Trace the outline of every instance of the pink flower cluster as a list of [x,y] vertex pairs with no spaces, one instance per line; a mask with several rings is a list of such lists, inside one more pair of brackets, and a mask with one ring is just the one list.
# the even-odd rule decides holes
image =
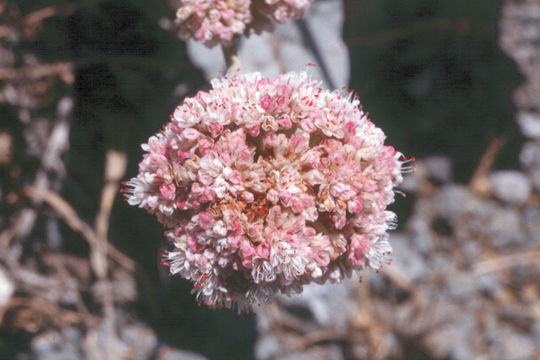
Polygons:
[[213,46],[219,43],[230,45],[234,36],[252,29],[259,31],[270,24],[269,17],[279,22],[284,22],[288,17],[300,18],[313,0],[182,0],[182,5],[178,8],[176,22],[180,29],[180,37],[185,40],[192,37],[208,46]]
[[237,307],[240,312],[249,311],[250,305],[268,302],[276,291],[289,294],[301,291],[305,283],[339,282],[352,271],[369,267],[377,269],[388,260],[391,249],[386,231],[395,225],[395,215],[385,209],[394,199],[393,187],[402,180],[402,155],[384,144],[385,135],[367,118],[358,101],[337,91],[324,90],[305,73],[288,73],[271,80],[257,73],[212,80],[212,89],[187,99],[176,110],[162,131],[141,147],[147,152],[139,166],[139,175],[128,182],[128,203],[144,208],[169,228],[165,235],[174,245],[174,251],[165,253],[164,260],[170,271],[192,281],[198,301],[213,307]]

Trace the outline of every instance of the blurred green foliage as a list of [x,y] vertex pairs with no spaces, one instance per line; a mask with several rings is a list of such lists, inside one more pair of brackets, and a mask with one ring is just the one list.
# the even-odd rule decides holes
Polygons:
[[481,153],[494,136],[505,136],[509,144],[499,158],[498,166],[515,167],[519,136],[513,118],[514,111],[510,94],[521,81],[514,64],[497,46],[497,20],[502,0],[479,0],[472,2],[465,0],[346,0],[346,22],[344,37],[351,51],[352,73],[352,87],[358,91],[367,110],[371,112],[375,121],[385,130],[390,142],[407,155],[425,156],[432,154],[449,155],[454,162],[456,178],[460,183],[468,180]]

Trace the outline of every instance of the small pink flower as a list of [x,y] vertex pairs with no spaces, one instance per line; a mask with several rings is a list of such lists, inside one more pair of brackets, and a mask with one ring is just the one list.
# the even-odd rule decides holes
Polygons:
[[288,114],[283,114],[285,115],[280,116],[278,120],[278,124],[281,128],[285,129],[288,129],[292,127],[292,123]]
[[265,111],[270,112],[273,108],[275,104],[274,100],[273,99],[270,95],[266,94],[262,96],[260,103],[261,106]]
[[175,192],[176,188],[174,184],[164,184],[160,186],[160,192],[163,197],[167,199],[172,200],[175,198]]
[[270,254],[271,248],[271,246],[267,243],[266,242],[257,246],[256,252],[257,256],[262,257],[260,258],[268,259]]

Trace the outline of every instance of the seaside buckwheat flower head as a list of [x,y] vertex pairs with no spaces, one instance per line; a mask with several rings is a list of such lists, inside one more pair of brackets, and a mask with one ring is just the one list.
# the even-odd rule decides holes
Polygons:
[[186,99],[175,111],[161,132],[151,138],[142,147],[146,153],[139,167],[139,174],[127,183],[127,201],[152,213],[168,228],[166,236],[175,248],[164,254],[164,264],[170,267],[170,272],[192,281],[198,302],[213,307],[236,307],[239,312],[247,312],[252,305],[269,302],[274,293],[296,294],[308,283],[339,282],[353,271],[368,267],[377,269],[388,260],[391,251],[387,231],[395,226],[395,215],[385,209],[394,199],[394,186],[402,181],[402,155],[384,144],[385,135],[369,119],[357,100],[336,91],[324,90],[305,73],[288,73],[271,80],[257,73],[213,79],[211,90]]
[[176,23],[180,28],[180,36],[184,41],[192,37],[208,46],[213,46],[219,43],[226,45],[230,45],[234,36],[243,33],[252,19],[252,15],[250,10],[251,0],[182,0],[182,4],[178,9],[176,15]]
[[201,42],[210,47],[220,43],[226,46],[231,45],[234,36],[243,33],[247,33],[252,29],[259,32],[266,28],[271,29],[271,22],[269,17],[279,22],[284,22],[288,17],[300,18],[313,0],[185,0],[181,0],[181,4],[177,11],[176,22],[180,29],[180,37],[184,40],[191,38]]

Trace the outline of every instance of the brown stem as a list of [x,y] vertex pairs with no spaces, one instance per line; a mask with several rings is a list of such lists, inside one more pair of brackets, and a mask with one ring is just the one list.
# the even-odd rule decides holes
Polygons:
[[230,46],[222,46],[222,49],[226,64],[227,70],[227,75],[233,75],[238,74],[241,70],[241,62],[238,53],[238,38],[235,37],[232,42]]

